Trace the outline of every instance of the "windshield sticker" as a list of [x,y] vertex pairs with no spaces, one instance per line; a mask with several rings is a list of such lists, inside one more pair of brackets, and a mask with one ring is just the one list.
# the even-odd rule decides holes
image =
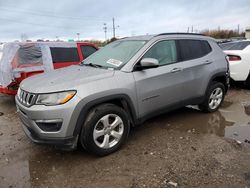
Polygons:
[[118,60],[113,59],[109,59],[107,62],[107,63],[117,67],[118,67],[124,62],[122,62]]

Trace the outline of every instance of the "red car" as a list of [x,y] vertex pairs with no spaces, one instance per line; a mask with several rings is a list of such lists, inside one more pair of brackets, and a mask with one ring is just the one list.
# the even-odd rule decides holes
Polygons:
[[27,42],[23,43],[7,43],[4,45],[2,58],[0,62],[0,93],[11,95],[16,95],[20,82],[26,78],[30,76],[60,68],[66,67],[71,65],[78,64],[98,49],[94,44],[85,42]]

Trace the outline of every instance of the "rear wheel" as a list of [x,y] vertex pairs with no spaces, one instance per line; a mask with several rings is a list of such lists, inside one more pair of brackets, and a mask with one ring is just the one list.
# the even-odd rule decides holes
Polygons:
[[218,110],[218,109],[221,105],[224,99],[225,93],[225,87],[222,83],[216,82],[212,82],[212,83],[209,88],[206,94],[205,99],[203,103],[199,105],[199,107],[202,111],[207,112],[213,112]]
[[245,82],[244,83],[244,87],[246,88],[250,88],[250,74],[249,74]]
[[107,155],[116,151],[123,145],[127,138],[129,133],[129,120],[126,112],[121,108],[115,105],[111,104],[106,104],[95,107],[89,114],[82,128],[80,140],[83,147],[89,151],[95,154],[102,156]]

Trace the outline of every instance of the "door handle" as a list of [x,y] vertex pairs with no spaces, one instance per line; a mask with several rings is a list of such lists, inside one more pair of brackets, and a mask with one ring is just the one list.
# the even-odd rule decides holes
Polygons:
[[207,65],[213,63],[213,61],[211,60],[206,60],[205,63]]
[[169,72],[174,73],[182,71],[182,68],[178,67],[180,68],[174,68]]

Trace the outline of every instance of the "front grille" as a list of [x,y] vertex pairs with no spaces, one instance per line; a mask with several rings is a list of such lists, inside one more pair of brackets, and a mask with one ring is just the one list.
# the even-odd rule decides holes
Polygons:
[[21,89],[19,89],[18,92],[17,96],[19,101],[19,102],[28,107],[33,105],[34,104],[36,99],[36,95],[25,91]]

